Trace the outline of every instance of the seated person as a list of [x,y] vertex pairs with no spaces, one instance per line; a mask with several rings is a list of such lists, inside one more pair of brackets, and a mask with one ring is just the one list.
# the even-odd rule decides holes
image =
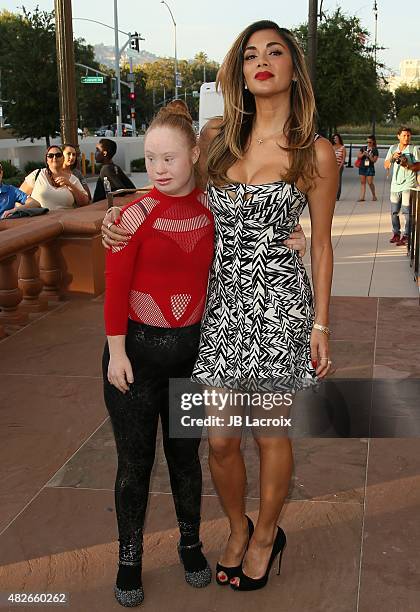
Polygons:
[[62,149],[56,145],[51,145],[47,150],[45,158],[46,168],[35,170],[28,175],[20,188],[25,193],[32,196],[40,203],[41,207],[52,210],[67,209],[87,205],[89,202],[88,196],[78,179],[63,168],[63,163],[64,159]]
[[[19,208],[29,208],[40,207],[40,203],[13,185],[7,185],[3,184],[3,168],[0,163],[0,218],[3,219]],[[15,205],[18,204],[18,207]]]
[[102,164],[99,176],[94,193],[93,202],[105,199],[106,195],[104,184],[104,178],[107,177],[111,186],[111,191],[122,189],[135,189],[135,186],[132,182],[118,165],[114,164],[112,160],[117,150],[117,146],[115,142],[109,139],[102,138],[96,147],[95,158],[96,162]]
[[63,167],[63,171],[67,172],[68,176],[73,175],[79,180],[86,193],[88,197],[89,203],[91,200],[91,195],[88,184],[86,178],[82,173],[77,167],[77,162],[78,154],[77,149],[75,145],[66,143],[62,145],[62,149],[64,158]]

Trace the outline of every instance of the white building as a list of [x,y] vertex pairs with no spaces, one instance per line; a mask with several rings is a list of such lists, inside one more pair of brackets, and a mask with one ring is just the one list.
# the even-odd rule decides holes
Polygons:
[[416,86],[420,86],[420,59],[404,59],[400,64],[400,75],[398,76],[396,75],[391,77],[389,81],[389,89],[394,92],[400,85]]

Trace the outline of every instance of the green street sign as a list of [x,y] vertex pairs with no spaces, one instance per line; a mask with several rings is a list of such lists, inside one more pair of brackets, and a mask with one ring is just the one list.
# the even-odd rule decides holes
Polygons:
[[84,76],[86,77],[81,77],[81,83],[96,84],[103,84],[104,80],[104,77],[102,76]]

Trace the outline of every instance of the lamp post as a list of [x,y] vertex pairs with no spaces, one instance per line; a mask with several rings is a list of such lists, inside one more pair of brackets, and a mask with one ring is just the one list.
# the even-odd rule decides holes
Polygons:
[[176,23],[172,12],[169,6],[165,0],[161,0],[161,3],[164,4],[167,8],[170,14],[174,27],[174,49],[175,71],[175,99],[178,99],[178,76],[177,53],[177,44],[176,27]]
[[122,136],[122,116],[121,93],[120,66],[120,57],[118,32],[118,1],[114,0],[114,28],[115,50],[115,63],[116,85],[116,110],[117,136]]
[[[378,11],[377,2],[378,1],[374,0],[373,12],[375,21],[374,40],[374,61],[375,79],[375,83],[377,80],[377,44],[378,22]],[[374,108],[372,116],[372,134],[375,135],[376,129],[376,113]]]

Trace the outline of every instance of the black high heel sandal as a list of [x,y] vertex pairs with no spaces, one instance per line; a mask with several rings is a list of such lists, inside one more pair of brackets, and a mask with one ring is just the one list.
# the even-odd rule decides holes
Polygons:
[[212,577],[212,573],[207,561],[201,550],[203,542],[199,541],[191,545],[182,545],[178,542],[178,554],[181,562],[184,566],[185,575],[185,579],[188,584],[196,588],[202,588],[209,585]]
[[277,575],[279,575],[281,566],[282,556],[287,543],[286,536],[283,530],[278,526],[277,531],[269,561],[265,574],[261,577],[257,579],[252,578],[244,574],[242,570],[238,576],[240,580],[239,586],[235,584],[230,583],[231,589],[239,591],[249,591],[261,589],[266,586],[271,568],[275,559],[279,554],[278,563],[278,568]]
[[[218,585],[224,586],[229,584],[231,579],[241,574],[242,561],[239,565],[231,567],[224,566],[218,562],[216,565],[216,581]],[[252,520],[246,515],[248,523],[248,543],[243,556],[245,556],[246,551],[248,547],[249,542],[253,534],[254,530],[254,526]],[[218,575],[221,571],[227,576],[227,580],[221,580]]]

